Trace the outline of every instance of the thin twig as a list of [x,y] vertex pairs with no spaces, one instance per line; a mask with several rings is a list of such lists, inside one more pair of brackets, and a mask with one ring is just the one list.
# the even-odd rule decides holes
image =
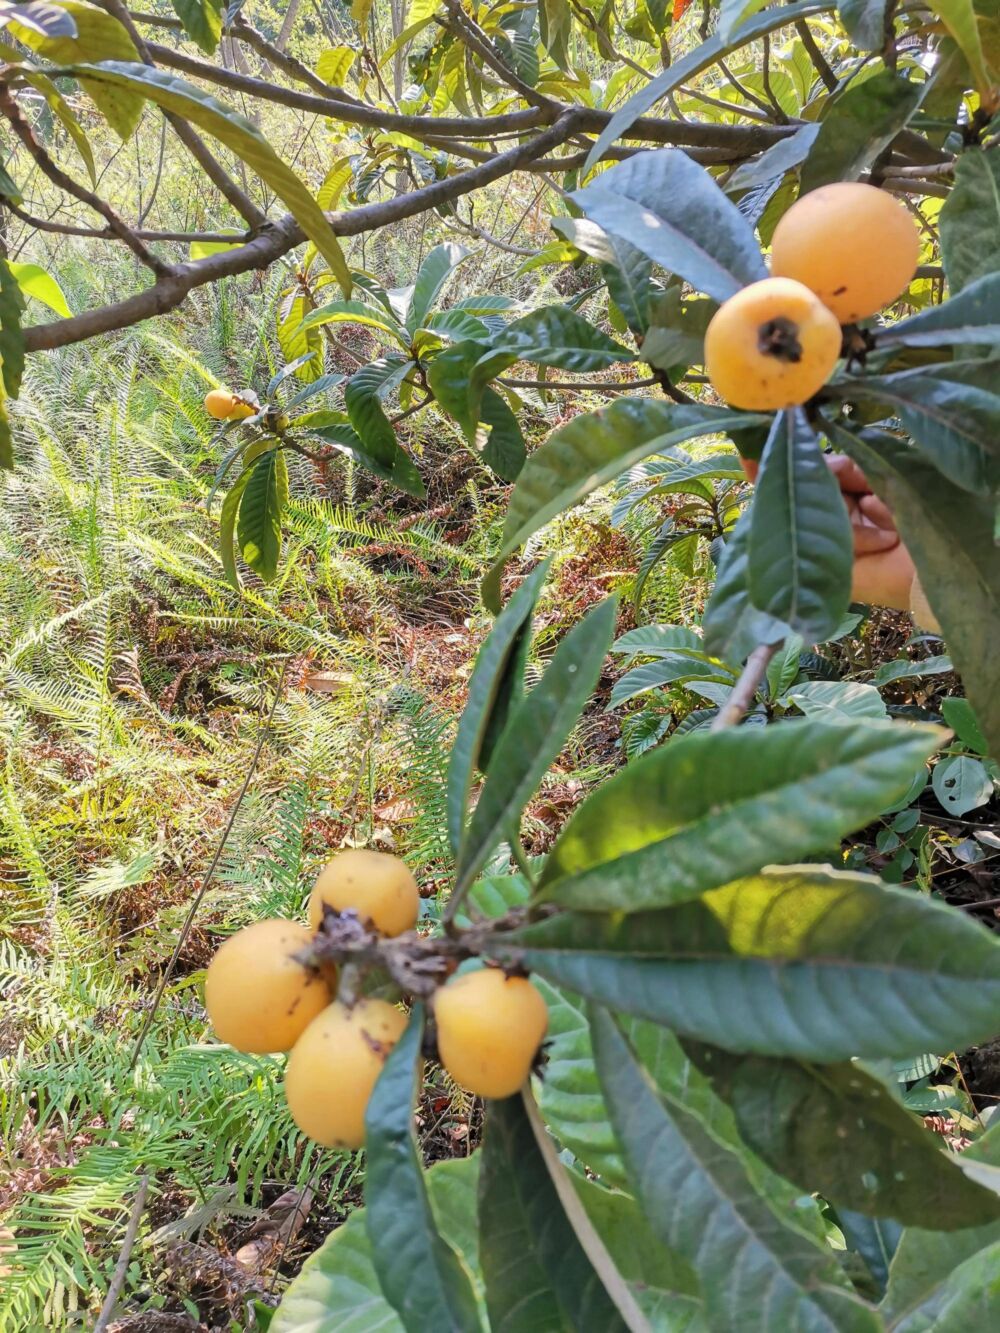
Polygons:
[[[181,142],[223,196],[251,227],[257,229],[266,223],[266,215],[250,197],[228,174],[191,125],[182,117],[174,112],[164,111],[165,118]],[[120,22],[128,33],[143,63],[152,69],[156,67],[149,47],[142,37],[122,0],[98,0],[104,9]]]
[[168,272],[168,266],[153,254],[110,205],[93,192],[75,181],[56,164],[36,138],[32,128],[22,114],[9,88],[3,85],[0,89],[0,111],[43,173],[59,188],[87,205],[104,218],[111,233],[126,244],[136,257],[158,277]]
[[817,44],[805,19],[798,19],[794,25],[806,51],[817,73],[827,89],[833,93],[839,86],[837,77]]
[[505,387],[514,388],[524,388],[573,392],[605,392],[616,393],[651,387],[658,384],[659,380],[654,377],[632,381],[610,382],[585,382],[511,379],[500,377],[496,382]]
[[264,746],[269,736],[278,705],[281,698],[289,661],[287,657],[282,665],[272,705],[260,729],[254,752],[247,772],[223,832],[201,884],[189,909],[174,949],[166,966],[152,1004],[133,1049],[129,1067],[130,1071],[134,1069],[178,960],[192,928],[195,916],[212,881],[240,809],[258,765]]
[[104,1301],[93,1328],[93,1333],[105,1333],[113,1315],[125,1281],[132,1250],[137,1237],[148,1189],[148,1176],[144,1174],[140,1179],[139,1186],[132,1207],[120,1254]]
[[750,655],[731,693],[708,729],[715,732],[738,724],[752,705],[758,688],[765,676],[770,662],[781,646],[781,642],[774,644],[758,645]]

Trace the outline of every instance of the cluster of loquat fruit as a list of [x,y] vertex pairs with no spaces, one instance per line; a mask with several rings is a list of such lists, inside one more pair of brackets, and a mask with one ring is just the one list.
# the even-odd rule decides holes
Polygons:
[[[307,949],[327,910],[354,912],[364,925],[383,937],[395,937],[415,928],[419,907],[418,885],[400,858],[371,850],[349,849],[332,858],[316,880],[309,902],[309,927],[288,920],[266,919],[242,929],[220,947],[206,971],[205,1004],[217,1037],[240,1051],[257,1054],[290,1052],[285,1073],[285,1095],[292,1117],[302,1131],[324,1146],[355,1149],[365,1142],[365,1110],[386,1058],[407,1025],[403,1009],[380,998],[362,997],[348,1003],[334,996],[338,979],[332,969],[323,973],[304,964],[297,956]],[[541,995],[529,980],[490,967],[455,975],[436,991],[433,1006],[440,1063],[457,1084],[474,1094],[495,1099],[512,1095],[525,1084],[547,1028],[547,1008]]]
[[824,385],[840,356],[843,338],[841,327],[868,318],[899,297],[912,280],[919,260],[920,238],[915,222],[902,204],[878,188],[863,183],[843,182],[822,186],[801,197],[781,218],[772,237],[771,276],[746,287],[721,305],[706,329],[705,364],[708,378],[721,397],[732,406],[749,410],[772,411],[803,404]]
[[205,396],[203,404],[207,413],[216,420],[241,420],[257,414],[258,408],[229,390],[221,387],[209,391]]

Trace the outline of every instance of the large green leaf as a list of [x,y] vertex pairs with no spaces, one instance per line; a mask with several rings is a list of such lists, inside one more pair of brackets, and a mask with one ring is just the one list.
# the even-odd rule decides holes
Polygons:
[[526,460],[526,446],[524,436],[516,415],[501,394],[488,386],[484,391],[479,413],[482,424],[489,428],[489,436],[481,452],[482,461],[504,481],[515,482]]
[[740,1058],[718,1049],[691,1047],[691,1054],[712,1079],[715,1089],[732,1105],[744,1141],[770,1165],[808,1192],[817,1192],[836,1206],[909,1224],[931,1223],[940,1230],[954,1230],[1000,1219],[1000,1198],[962,1173],[940,1137],[924,1127],[877,1079],[855,1064],[815,1065],[750,1056]]
[[[104,10],[82,0],[59,0],[57,5],[75,24],[76,36],[69,36],[36,30],[20,20],[9,23],[9,31],[28,47],[56,65],[69,65],[79,62],[138,62],[138,54],[130,36],[120,22]],[[71,74],[78,73],[81,84],[114,130],[123,139],[128,138],[136,128],[143,109],[144,94],[135,88],[99,80],[83,65],[79,71],[67,70]]]
[[881,51],[885,43],[886,35],[886,16],[890,9],[890,0],[838,0],[837,8],[844,27],[854,44],[866,51]]
[[805,193],[830,182],[855,179],[870,166],[907,123],[921,102],[926,85],[905,79],[888,70],[883,70],[869,78],[851,85],[828,100],[818,134],[801,169],[801,192]]
[[486,1124],[480,1182],[480,1245],[491,1333],[610,1333],[627,1327],[581,1245],[564,1210],[537,1144],[520,1095],[490,1104]]
[[388,464],[375,457],[365,446],[355,431],[346,420],[323,426],[309,426],[310,433],[327,443],[370,472],[416,498],[423,498],[426,492],[420,475],[412,461],[402,448],[396,445]]
[[413,368],[413,363],[407,357],[394,355],[377,359],[355,372],[345,386],[345,403],[350,421],[367,451],[387,467],[391,466],[395,451],[398,447],[394,430],[379,402],[380,397],[399,384]]
[[454,243],[444,243],[433,248],[421,264],[411,295],[406,321],[408,329],[412,333],[424,324],[446,283],[457,267],[469,253],[465,248]]
[[944,733],[935,728],[886,724],[847,728],[802,721],[766,728],[692,733],[638,759],[596,789],[570,819],[549,855],[539,887],[543,898],[589,911],[642,911],[679,902],[777,861],[800,858],[825,850],[873,818],[903,794]]
[[832,1254],[780,1218],[754,1186],[739,1155],[709,1132],[696,1115],[655,1088],[611,1014],[595,1006],[590,1013],[593,1039],[605,1099],[624,1154],[635,1195],[651,1228],[669,1248],[689,1259],[700,1279],[709,1327],[766,1333],[779,1329],[829,1330],[838,1333],[873,1333],[881,1326],[873,1311],[853,1295]]
[[419,1090],[424,1019],[423,1006],[416,1005],[405,1032],[389,1054],[369,1102],[365,1117],[367,1156],[365,1191],[367,1232],[382,1292],[396,1311],[408,1333],[424,1333],[431,1328],[450,1333],[474,1333],[482,1327],[471,1278],[458,1254],[437,1230],[413,1133],[413,1108]]
[[58,90],[52,80],[27,62],[23,62],[19,68],[20,75],[45,98],[49,108],[69,134],[86,169],[93,189],[97,189],[97,176],[93,153],[89,140],[76,112],[68,101]]
[[612,1259],[650,1323],[652,1333],[703,1333],[707,1330],[697,1281],[689,1264],[659,1241],[650,1228],[638,1204],[629,1195],[605,1187],[588,1178],[573,1173],[572,1183]]
[[600,603],[563,637],[539,683],[513,711],[491,757],[487,778],[459,851],[455,892],[460,893],[473,881],[497,843],[517,829],[524,806],[564,744],[597,683],[613,636],[617,602],[613,596]]
[[1000,578],[994,532],[994,508],[989,499],[968,494],[895,437],[879,432],[854,433],[834,426],[830,438],[861,465],[874,488],[891,508],[903,539],[915,563],[923,590],[942,626],[949,649],[989,747],[989,753],[1000,759],[1000,692],[996,688],[994,664],[1000,660]]
[[1000,268],[974,280],[942,304],[932,306],[909,318],[875,332],[875,341],[878,348],[897,345],[918,347],[1000,343]]
[[661,911],[631,914],[563,913],[491,942],[490,951],[503,960],[519,959],[532,971],[614,1009],[670,1026],[678,1033],[735,1051],[830,1063],[858,1057],[899,1059],[929,1050],[960,1050],[996,1035],[1000,985],[1000,944],[982,927],[959,912],[909,891],[887,887],[875,878],[810,866],[765,869],[758,875],[705,893],[701,899]]
[[303,318],[303,329],[311,329],[330,324],[343,323],[360,325],[374,328],[385,334],[405,349],[407,344],[404,330],[393,320],[385,309],[360,300],[338,300],[316,308]]
[[748,546],[748,593],[753,607],[780,620],[809,642],[821,642],[841,624],[850,603],[853,556],[851,523],[839,485],[827,465],[817,439],[800,408],[777,414],[762,457],[753,503]]
[[616,682],[607,707],[614,708],[643,693],[670,684],[682,684],[695,680],[720,682],[731,689],[736,681],[731,667],[686,653],[660,654],[657,660],[635,668]]
[[177,113],[222,143],[247,164],[282,201],[326,261],[347,296],[351,293],[352,278],[338,241],[317,202],[298,176],[276,154],[257,126],[234,110],[194,85],[162,70],[118,60],[107,60],[96,66],[80,65],[62,71],[85,80],[89,91],[94,87],[118,91],[125,89],[147,97],[165,110]]
[[[366,1227],[366,1210],[358,1209],[309,1257],[284,1294],[270,1327],[270,1333],[399,1333],[405,1328],[383,1294],[373,1263]],[[437,1163],[425,1174],[425,1182],[438,1231],[462,1257],[473,1278],[483,1315],[478,1269],[478,1233],[476,1212],[480,1155]]]
[[19,394],[25,358],[22,318],[25,308],[24,296],[18,278],[5,258],[0,255],[0,368],[2,375],[4,392],[15,399]]
[[509,365],[518,359],[580,373],[604,369],[616,363],[635,359],[634,353],[603,333],[587,320],[565,306],[554,305],[541,307],[507,325],[492,341],[477,366],[477,374],[482,375],[490,358],[505,358]]
[[24,3],[16,3],[12,0],[3,0],[0,10],[0,28],[17,21],[32,31],[45,36],[53,37],[57,36],[74,37],[77,32],[76,24],[71,14],[53,0],[24,0]]
[[[946,1283],[952,1273],[979,1252],[1000,1243],[1000,1222],[994,1221],[984,1225],[945,1233],[934,1227],[932,1216],[927,1227],[908,1227],[903,1234],[891,1264],[888,1290],[884,1304],[887,1319],[891,1321],[922,1305],[941,1283]],[[962,1162],[981,1162],[994,1167],[1000,1166],[1000,1127],[995,1127],[966,1149],[962,1156]]]
[[848,399],[873,400],[890,405],[922,453],[949,479],[972,494],[993,491],[1000,478],[1000,359],[987,361],[967,360],[838,382],[828,387],[830,392]]
[[550,561],[539,565],[524,581],[500,615],[479,652],[469,681],[467,701],[460,719],[449,763],[446,800],[449,836],[453,852],[459,851],[469,795],[475,771],[480,765],[482,747],[492,720],[499,712],[505,726],[512,705],[520,703],[523,690],[523,665],[517,648],[529,637],[531,616],[549,569]]
[[942,208],[939,219],[942,258],[950,289],[953,294],[987,274],[1000,271],[1000,247],[993,243],[984,243],[984,238],[996,237],[1000,232],[1000,161],[996,152],[970,149],[960,155],[956,166],[954,187]]
[[[585,1001],[571,991],[553,986],[537,976],[535,981],[545,998],[549,1009],[549,1024],[545,1047],[546,1063],[538,1088],[539,1103],[546,1122],[560,1141],[590,1170],[611,1186],[627,1188],[627,1180],[614,1133],[609,1123],[594,1063]],[[669,1037],[665,1029],[653,1029]]]
[[[543,1078],[538,1082],[540,1102],[546,1122],[560,1142],[571,1149],[584,1165],[610,1186],[627,1188],[627,1178],[604,1103],[594,1060],[585,1001],[572,992],[553,986],[539,977],[534,978],[546,999],[550,1018]],[[804,1210],[799,1191],[747,1151],[741,1140],[731,1108],[715,1094],[708,1080],[692,1062],[675,1036],[662,1026],[621,1015],[620,1021],[647,1072],[657,1087],[691,1111],[708,1131],[741,1154],[756,1185],[781,1209],[794,1209],[799,1223],[818,1235],[824,1230],[818,1212]],[[684,1283],[681,1290],[692,1290]]]
[[978,91],[985,96],[996,91],[994,82],[986,65],[974,0],[927,0],[927,5],[942,21],[966,58]]
[[428,384],[439,406],[456,420],[469,440],[475,440],[478,419],[478,413],[471,401],[469,389],[473,368],[484,352],[484,344],[471,340],[463,340],[443,350],[434,357],[427,372]]
[[240,552],[245,562],[253,568],[265,583],[273,580],[277,573],[282,537],[282,518],[288,502],[288,471],[283,452],[276,447],[267,451],[254,463],[240,503],[237,536]]
[[745,23],[725,42],[717,35],[710,37],[643,86],[614,113],[589,153],[585,168],[592,168],[614,142],[625,134],[634,122],[661,99],[717,62],[727,51],[741,47],[797,20],[835,8],[833,0],[798,0],[797,3],[775,7]]
[[501,550],[483,585],[484,601],[495,608],[499,600],[499,580],[506,558],[555,516],[574,505],[642,459],[698,436],[754,425],[765,419],[758,414],[733,412],[727,409],[700,405],[682,405],[641,398],[620,399],[606,409],[577,417],[553,433],[527,460],[510,499],[503,531]]
[[181,21],[185,31],[198,46],[208,54],[213,54],[218,44],[222,29],[222,0],[172,0],[173,7]]
[[753,189],[784,177],[787,172],[800,165],[807,158],[821,127],[813,122],[801,126],[792,136],[778,141],[758,157],[739,166],[726,183],[727,192],[731,194],[736,191]]
[[[594,327],[591,323],[564,306],[547,306],[538,309],[508,325],[494,337],[473,361],[465,389],[465,406],[456,416],[470,440],[480,416],[483,393],[487,383],[519,360],[576,372],[597,371],[620,361],[632,361],[635,354]],[[430,382],[433,388],[436,379],[432,376]]]
[[751,604],[748,588],[749,542],[752,519],[752,509],[745,512],[738,521],[723,548],[717,567],[715,584],[706,606],[703,622],[705,649],[712,654],[732,662],[741,662],[758,645],[780,643],[790,632],[789,627],[779,620],[760,611]]
[[316,383],[324,374],[324,356],[323,337],[320,330],[306,326],[305,320],[313,309],[312,295],[300,292],[294,292],[283,300],[280,306],[276,334],[286,364],[298,363],[295,373],[299,379],[306,383]]
[[971,1330],[995,1327],[1000,1319],[1000,1241],[968,1258],[944,1278],[942,1282],[916,1305],[906,1310],[889,1325],[893,1333],[967,1333]]
[[558,216],[551,220],[552,229],[600,263],[610,295],[624,315],[628,326],[633,333],[643,334],[649,321],[651,263],[647,256],[619,236],[610,234],[585,217]]
[[706,170],[679,149],[666,148],[639,154],[608,169],[590,186],[572,196],[573,202],[604,231],[621,237],[659,265],[721,302],[746,285],[766,276],[766,268],[751,226]]
[[234,544],[236,522],[243,494],[251,475],[251,469],[244,469],[234,484],[227,493],[222,505],[220,519],[220,557],[228,580],[235,589],[240,587],[240,579],[235,555]]

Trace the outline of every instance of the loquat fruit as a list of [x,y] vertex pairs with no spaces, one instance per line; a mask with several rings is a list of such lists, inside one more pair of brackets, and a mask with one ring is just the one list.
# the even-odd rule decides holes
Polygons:
[[314,1017],[331,1002],[329,988],[320,974],[302,965],[292,955],[306,947],[312,938],[310,930],[298,923],[277,919],[259,921],[235,933],[220,946],[205,973],[205,1002],[210,1020],[219,1039],[246,1053],[276,1053],[289,1050]]
[[209,391],[204,397],[204,406],[207,413],[216,420],[225,420],[231,415],[236,405],[236,398],[229,390],[222,388],[216,388]]
[[443,1067],[460,1086],[477,1095],[494,1099],[514,1095],[525,1083],[548,1026],[548,1010],[542,995],[526,977],[508,977],[498,968],[485,968],[456,976],[436,992],[433,1005],[437,1026],[438,1049]]
[[288,1107],[296,1124],[306,1135],[324,1146],[357,1149],[364,1145],[366,1108],[384,1062],[406,1027],[407,1017],[401,1010],[380,999],[360,999],[350,1008],[336,1000],[313,1019],[294,1046],[286,1065],[285,1092]]
[[785,277],[773,277],[750,284],[720,306],[707,327],[705,339],[705,366],[709,379],[722,398],[732,406],[752,410],[771,411],[805,403],[825,384],[839,357],[843,337],[837,320],[813,292],[801,283]]
[[317,879],[310,898],[309,909],[310,923],[315,931],[321,923],[324,903],[340,912],[353,908],[361,920],[385,936],[396,936],[415,926],[419,910],[419,891],[413,875],[402,860],[389,854],[367,849],[347,849],[337,854],[326,866]]
[[918,265],[921,241],[917,225],[905,206],[885,191],[864,183],[842,182],[822,186],[800,197],[779,221],[772,238],[772,274],[797,280],[812,290],[843,325],[865,319],[897,299],[910,283]]

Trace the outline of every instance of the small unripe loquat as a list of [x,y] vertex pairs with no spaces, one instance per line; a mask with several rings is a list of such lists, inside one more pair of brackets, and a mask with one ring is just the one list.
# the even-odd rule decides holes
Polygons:
[[773,277],[750,284],[720,306],[710,322],[705,337],[705,366],[709,379],[721,397],[732,406],[749,410],[772,411],[805,403],[825,384],[840,355],[842,336],[837,319],[806,286],[789,278]]
[[380,999],[360,999],[350,1008],[336,1000],[314,1018],[294,1046],[286,1065],[285,1086],[286,1100],[295,1123],[306,1135],[324,1146],[356,1149],[363,1146],[365,1138],[365,1113],[372,1092],[387,1056],[406,1028],[407,1018],[401,1010]]
[[839,182],[820,187],[800,197],[779,221],[772,239],[771,269],[774,275],[795,279],[810,288],[844,325],[872,316],[899,297],[912,280],[918,264],[921,244],[917,224],[903,204],[882,189],[858,182]]
[[262,1054],[289,1050],[316,1015],[330,1003],[330,991],[324,979],[292,957],[310,943],[312,933],[299,923],[271,918],[251,924],[222,943],[205,973],[205,1005],[218,1038],[243,1052]]
[[384,936],[397,936],[415,926],[419,910],[419,893],[415,879],[406,864],[395,856],[368,849],[347,849],[335,856],[320,873],[311,894],[309,908],[310,923],[315,931],[321,923],[324,903],[340,912],[354,909],[362,921]]
[[515,1094],[525,1083],[548,1026],[548,1009],[539,991],[525,977],[508,977],[498,968],[485,968],[456,976],[436,993],[433,1005],[437,1028],[438,1049],[443,1067],[459,1086],[481,1097],[502,1098]]
[[210,416],[217,420],[225,420],[232,414],[236,405],[236,398],[229,390],[222,388],[211,389],[204,397],[204,408]]

